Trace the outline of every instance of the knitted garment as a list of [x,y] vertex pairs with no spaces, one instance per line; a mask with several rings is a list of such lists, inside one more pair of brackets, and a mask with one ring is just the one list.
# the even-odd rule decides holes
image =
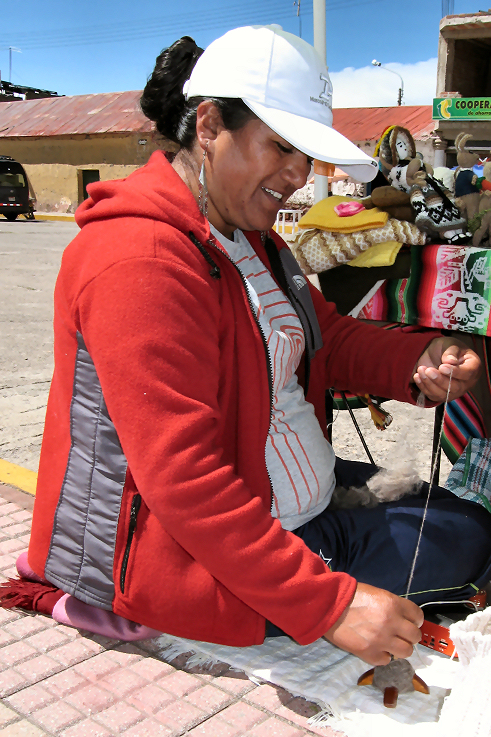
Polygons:
[[421,230],[431,233],[443,234],[449,230],[456,230],[466,228],[467,224],[467,220],[462,214],[456,204],[449,199],[447,192],[447,201],[431,186],[429,184],[424,186],[412,186],[410,193],[410,199],[411,205],[416,213],[415,223]]
[[450,625],[450,635],[456,647],[459,657],[460,668],[456,675],[455,684],[450,694],[445,700],[438,725],[438,737],[460,737],[467,735],[474,737],[491,737],[491,607],[471,615],[464,620]]
[[426,241],[426,236],[418,227],[407,221],[401,221],[391,217],[384,226],[347,234],[314,229],[301,232],[291,245],[292,251],[305,274],[319,273],[351,261],[372,246],[380,243],[393,242],[411,245],[424,245]]
[[376,207],[369,209],[364,209],[348,217],[340,216],[334,209],[340,205],[351,204],[359,204],[357,200],[347,196],[333,195],[316,203],[300,220],[298,224],[301,230],[310,229],[319,229],[331,232],[350,233],[381,227],[387,224],[388,218],[388,213]]

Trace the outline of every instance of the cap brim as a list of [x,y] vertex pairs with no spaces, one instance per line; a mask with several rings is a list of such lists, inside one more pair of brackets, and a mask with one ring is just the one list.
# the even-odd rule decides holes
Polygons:
[[320,122],[244,99],[249,108],[269,127],[293,146],[307,155],[321,161],[328,162],[340,166],[346,174],[360,182],[370,182],[376,177],[378,170],[378,165],[376,161],[363,152],[354,144],[336,130]]

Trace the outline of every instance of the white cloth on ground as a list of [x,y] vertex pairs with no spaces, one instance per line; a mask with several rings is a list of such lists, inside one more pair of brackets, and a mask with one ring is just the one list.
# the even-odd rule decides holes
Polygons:
[[324,710],[310,720],[315,724],[326,725],[351,737],[439,737],[437,721],[443,700],[452,684],[454,673],[458,665],[447,657],[419,645],[410,660],[417,673],[430,687],[430,695],[415,692],[400,695],[396,709],[384,708],[382,692],[372,686],[357,686],[357,679],[370,668],[366,663],[321,639],[307,646],[300,646],[288,637],[268,638],[262,645],[242,648],[236,648],[186,640],[165,635],[155,640],[155,652],[168,662],[181,653],[195,653],[188,661],[189,666],[221,662],[243,671],[255,682],[268,682],[282,687],[294,695],[317,703]]

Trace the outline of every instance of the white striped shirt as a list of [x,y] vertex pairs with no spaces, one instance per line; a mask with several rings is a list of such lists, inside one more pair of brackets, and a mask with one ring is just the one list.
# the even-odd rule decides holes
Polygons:
[[331,446],[324,437],[311,403],[306,402],[303,390],[298,383],[295,372],[298,367],[305,345],[304,335],[300,321],[289,301],[274,281],[269,271],[260,260],[242,232],[238,230],[234,233],[235,242],[228,240],[211,225],[213,233],[239,268],[246,281],[248,292],[266,341],[273,372],[273,402],[272,419],[266,445],[266,463],[273,487],[273,503],[272,514],[279,519],[284,529],[293,530],[316,516],[326,508],[331,498],[334,487],[334,453]]

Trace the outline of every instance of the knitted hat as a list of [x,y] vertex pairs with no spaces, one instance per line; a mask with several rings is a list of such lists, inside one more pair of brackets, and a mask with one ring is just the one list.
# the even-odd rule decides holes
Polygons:
[[383,133],[375,148],[374,155],[379,155],[383,173],[386,174],[391,168],[399,163],[399,156],[396,147],[397,138],[400,136],[404,138],[407,144],[409,151],[407,158],[412,159],[416,157],[416,150],[414,140],[409,130],[400,126],[389,126]]

